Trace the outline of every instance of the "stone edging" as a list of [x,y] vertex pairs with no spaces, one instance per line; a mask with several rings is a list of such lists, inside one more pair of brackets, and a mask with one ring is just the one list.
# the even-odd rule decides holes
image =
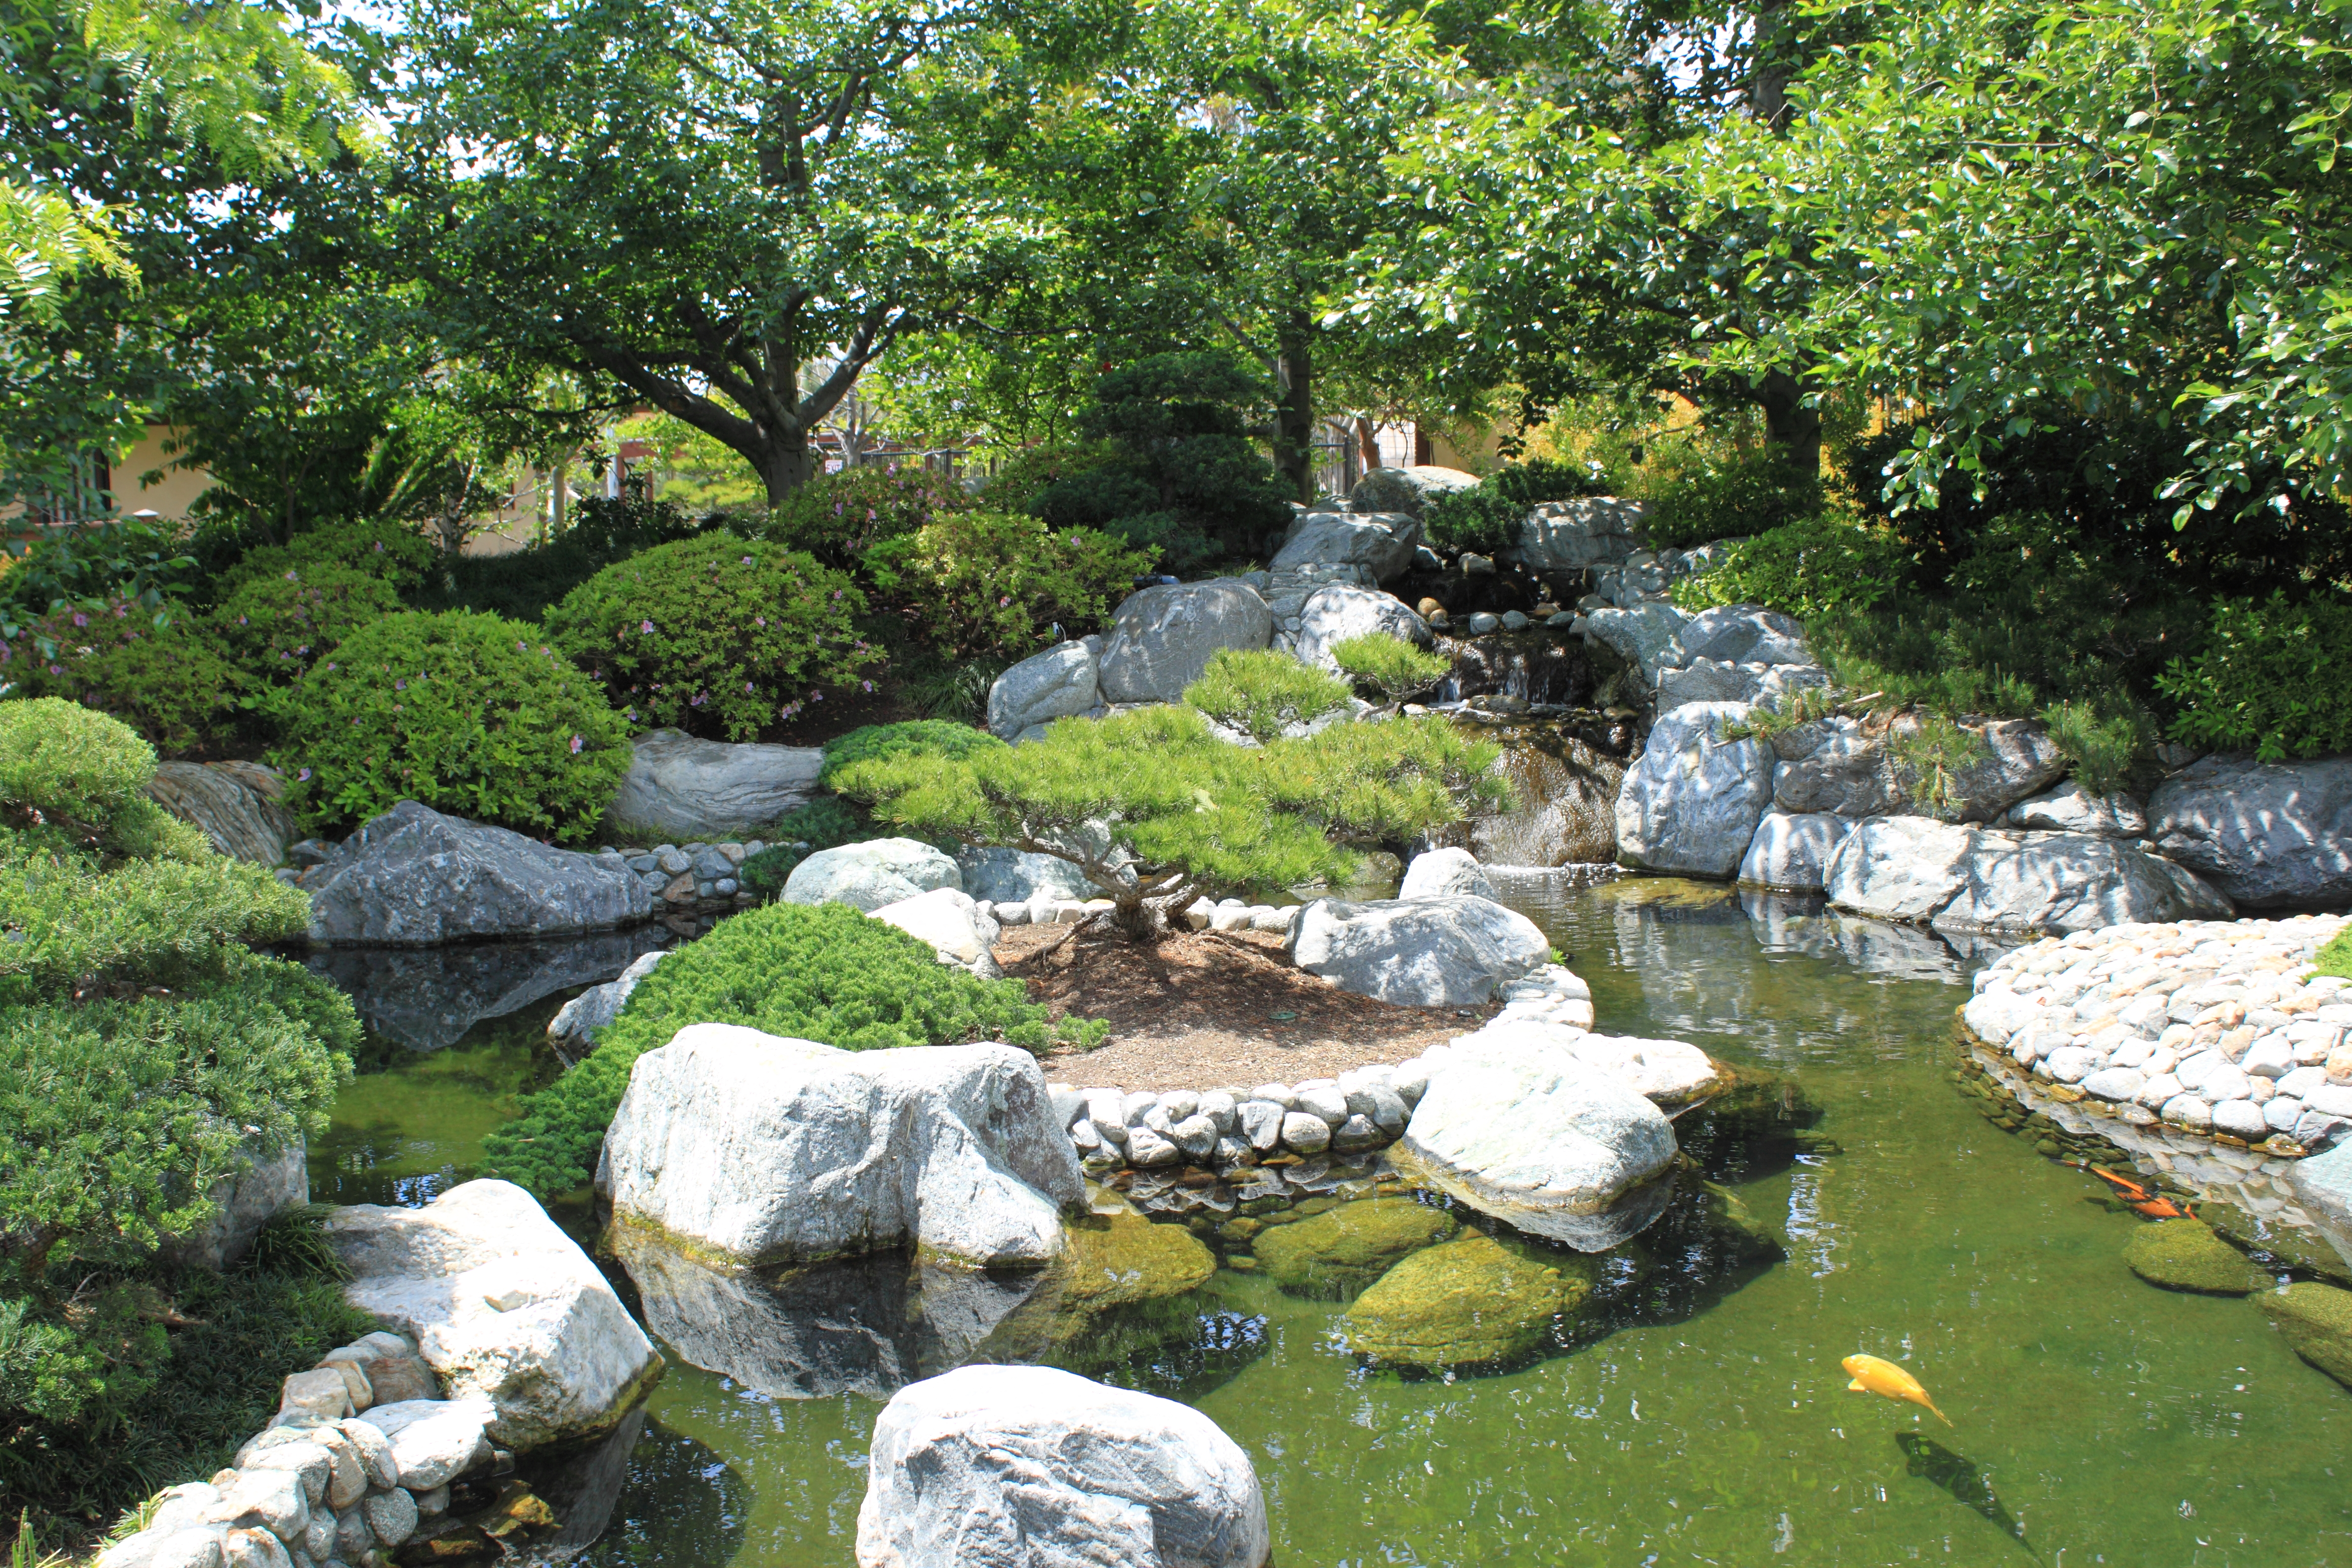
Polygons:
[[486,1399],[443,1400],[434,1373],[410,1341],[379,1331],[328,1353],[315,1370],[287,1376],[274,1421],[238,1448],[236,1464],[205,1480],[169,1488],[153,1498],[144,1528],[102,1552],[96,1568],[318,1568],[331,1561],[362,1568],[387,1563],[394,1548],[440,1528],[449,1509],[450,1482],[474,1471],[511,1468],[512,1457],[494,1447],[488,1434],[495,1412]]
[[2352,1127],[2352,982],[2312,975],[2312,954],[2347,924],[2346,917],[2305,915],[2284,920],[2199,921],[2113,926],[2039,942],[2008,954],[1977,974],[1975,996],[1960,1010],[1963,1034],[1991,1067],[2049,1102],[2074,1105],[2125,1128],[2164,1131],[2158,1142],[2256,1150],[2291,1159],[2328,1145]]
[[[1191,1165],[1222,1176],[1285,1154],[1302,1157],[1368,1155],[1395,1142],[1448,1047],[1439,1045],[1412,1062],[1353,1068],[1336,1079],[1197,1091],[1128,1092],[1113,1088],[1080,1089],[1064,1082],[1048,1086],[1055,1113],[1068,1131],[1087,1173],[1103,1178],[1124,1169],[1149,1171]],[[1562,965],[1548,965],[1500,988],[1506,1006],[1484,1029],[1548,1026],[1589,1031],[1594,1015],[1588,985]],[[1214,923],[1229,917],[1227,906],[1218,906],[1207,921],[1212,929],[1237,929]],[[1235,904],[1254,922],[1257,910]]]

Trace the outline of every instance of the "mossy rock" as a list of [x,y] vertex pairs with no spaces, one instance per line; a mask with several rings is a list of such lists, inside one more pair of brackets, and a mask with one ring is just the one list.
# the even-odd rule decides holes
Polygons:
[[2143,1279],[2162,1288],[2207,1293],[2242,1296],[2267,1286],[2271,1279],[2200,1220],[2185,1218],[2158,1221],[2139,1227],[2123,1254],[2129,1268]]
[[2299,1282],[2262,1297],[2258,1304],[2285,1335],[2291,1347],[2307,1362],[2347,1386],[2352,1386],[2352,1291],[2316,1283]]
[[1549,1262],[1522,1256],[1485,1235],[1474,1234],[1413,1253],[1390,1269],[1354,1302],[1343,1318],[1345,1342],[1351,1350],[1392,1364],[1433,1369],[1509,1362],[1539,1347],[1557,1317],[1580,1304],[1592,1288],[1588,1279],[1569,1275]]
[[2352,1288],[2352,1267],[2318,1232],[2276,1221],[2265,1223],[2232,1205],[2214,1203],[2200,1205],[2200,1215],[2221,1237],[2244,1250],[2264,1253],[2287,1268]]
[[1785,1260],[1787,1254],[1780,1237],[1754,1215],[1743,1200],[1728,1189],[1712,1183],[1703,1183],[1706,1223],[1725,1256],[1736,1263],[1769,1263]]
[[1255,1251],[1263,1271],[1286,1291],[1321,1296],[1350,1293],[1372,1282],[1402,1257],[1451,1237],[1458,1226],[1450,1213],[1404,1198],[1377,1198],[1339,1205],[1293,1224],[1266,1230],[1255,1237]]
[[1806,1089],[1790,1077],[1749,1067],[1717,1063],[1729,1083],[1695,1114],[1725,1145],[1796,1142],[1798,1134],[1821,1121],[1823,1110]]
[[1071,1254],[1065,1267],[1060,1300],[1065,1311],[1093,1312],[1189,1293],[1207,1282],[1215,1270],[1215,1258],[1208,1247],[1183,1226],[1157,1224],[1132,1212],[1127,1214],[1090,1215],[1066,1227]]

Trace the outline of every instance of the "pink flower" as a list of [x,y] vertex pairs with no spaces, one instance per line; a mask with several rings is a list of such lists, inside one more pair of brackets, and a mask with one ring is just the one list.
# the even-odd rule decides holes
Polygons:
[[402,679],[395,681],[395,691],[405,691],[407,684],[405,679]]
[[519,640],[517,644],[518,651],[528,651],[526,641]]
[[298,771],[298,782],[308,782],[312,775],[311,770],[305,766]]
[[1010,601],[1009,596],[1000,596],[999,607],[1005,607],[1009,606]]
[[843,595],[843,590],[836,588],[832,595],[832,600],[838,601]]
[[869,679],[861,682],[862,689],[865,692],[869,693],[873,692],[874,687],[873,682]]
[[571,752],[576,755],[583,749],[584,742],[583,737],[577,732],[571,736],[569,745]]
[[742,563],[748,566],[754,564],[753,557],[747,555],[741,558]]
[[752,682],[747,681],[744,684],[744,691],[746,695],[753,694],[754,690],[754,687]]
[[88,616],[84,614],[78,612],[72,616],[72,625],[78,628],[88,626]]
[[641,621],[640,633],[646,635],[651,635],[655,630],[653,623],[648,619]]

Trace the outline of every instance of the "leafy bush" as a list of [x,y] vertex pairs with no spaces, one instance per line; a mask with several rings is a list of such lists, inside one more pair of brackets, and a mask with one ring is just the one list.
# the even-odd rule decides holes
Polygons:
[[1090,1044],[1106,1027],[1077,1020],[1052,1021],[1017,980],[984,981],[939,962],[929,945],[845,905],[772,904],[723,920],[709,935],[678,950],[639,984],[591,1056],[549,1088],[524,1098],[520,1116],[486,1138],[487,1168],[546,1197],[586,1182],[635,1062],[689,1023],[724,1022],[856,1050],[999,1039],[1038,1051],[1060,1038]]
[[[226,860],[144,797],[154,752],[120,723],[57,700],[0,703],[0,879],[10,889],[0,962],[0,1492],[81,1508],[121,1501],[142,1479],[121,1458],[186,1464],[185,1445],[158,1445],[152,1433],[186,1420],[187,1403],[161,1389],[181,1352],[150,1321],[166,1303],[141,1272],[158,1242],[210,1218],[209,1191],[257,1149],[282,1149],[321,1128],[360,1031],[349,1001],[299,965],[254,954],[247,945],[300,932],[307,901],[258,868]],[[242,1377],[276,1360],[266,1354],[238,1360]]]
[[821,476],[789,496],[769,513],[763,536],[788,548],[807,552],[824,564],[854,573],[875,544],[917,531],[942,513],[970,509],[972,501],[952,479],[919,469],[861,466]]
[[198,616],[176,604],[156,610],[122,597],[98,603],[69,605],[21,624],[13,637],[0,633],[0,674],[22,695],[63,698],[118,718],[168,752],[187,750],[213,733],[234,710],[240,680]]
[[383,581],[396,592],[404,592],[419,584],[435,563],[438,548],[430,537],[406,522],[383,519],[330,523],[299,534],[285,545],[268,545],[247,551],[222,575],[221,587],[226,597],[255,581],[284,578],[289,572],[308,576],[313,570],[331,567]]
[[1376,689],[1394,707],[1444,679],[1453,668],[1448,658],[1383,633],[1370,633],[1344,640],[1330,648],[1331,657],[1342,672]]
[[1184,703],[1262,744],[1279,739],[1289,725],[1307,725],[1347,708],[1350,696],[1345,683],[1276,649],[1248,651],[1227,648],[1212,654],[1202,677],[1183,691]]
[[660,546],[605,569],[548,611],[545,626],[554,644],[598,679],[640,724],[722,732],[730,740],[750,739],[772,722],[794,717],[819,686],[845,684],[880,656],[856,637],[851,619],[866,601],[848,577],[797,552],[716,531]]
[[1685,547],[1716,540],[1759,533],[1819,513],[1824,499],[1820,479],[1801,474],[1769,451],[1752,456],[1735,454],[1721,458],[1693,451],[1680,466],[1660,462],[1644,489],[1643,533],[1654,548]]
[[2332,597],[2292,603],[2280,592],[2264,604],[2250,599],[2221,599],[2212,605],[2202,649],[2193,659],[2175,659],[2157,683],[2181,709],[2171,726],[2175,738],[2207,748],[2254,749],[2264,763],[2352,751],[2352,602]]
[[625,723],[595,683],[534,636],[536,629],[488,615],[408,612],[365,626],[270,701],[283,738],[275,761],[291,778],[286,804],[311,825],[361,823],[409,798],[440,810],[572,842],[590,834],[630,763]]
[[1190,573],[1214,556],[1217,547],[1206,532],[1183,512],[1172,510],[1151,510],[1112,518],[1102,525],[1102,532],[1139,552],[1148,566],[1154,563],[1171,575]]
[[1036,512],[1039,497],[1050,485],[1120,461],[1120,450],[1108,440],[1084,443],[1049,443],[1015,449],[999,460],[980,491],[979,500],[985,509]]
[[772,826],[770,846],[744,860],[738,872],[741,888],[764,899],[772,899],[782,891],[792,872],[810,853],[876,837],[863,814],[834,796],[822,796],[787,814]]
[[706,527],[675,502],[646,499],[642,486],[632,480],[622,498],[581,498],[574,525],[551,540],[502,554],[443,557],[436,563],[427,584],[411,595],[414,607],[436,610],[466,609],[537,624],[550,608],[610,565],[660,545],[694,537]]
[[213,616],[213,623],[226,651],[247,676],[264,682],[298,679],[357,628],[402,611],[404,606],[392,580],[353,566],[318,563],[289,568],[280,575],[253,577],[231,593]]
[[852,764],[870,758],[921,753],[963,758],[977,750],[1003,747],[1004,742],[985,730],[942,721],[929,720],[860,727],[825,742],[820,783],[830,789],[838,774]]
[[1160,511],[1162,499],[1158,486],[1129,464],[1115,462],[1079,470],[1040,489],[1029,509],[1053,528],[1108,527],[1116,521]]
[[1611,493],[1605,476],[1598,465],[1538,458],[1501,468],[1485,477],[1479,488],[1526,508],[1544,503]]
[[1515,545],[1530,505],[1496,493],[1483,486],[1432,496],[1424,505],[1423,518],[1423,535],[1433,551],[1451,556],[1466,552],[1487,554]]
[[1865,612],[1900,588],[1905,563],[1901,542],[1888,532],[1827,513],[1791,521],[1727,546],[1706,571],[1675,584],[1674,602],[1692,612],[1730,604],[1759,604],[1808,621],[1840,611]]
[[186,552],[179,525],[166,521],[131,517],[52,530],[37,539],[7,544],[8,563],[0,575],[0,633],[61,605],[125,603],[152,613],[189,589],[198,578],[198,562]]
[[[868,802],[875,818],[972,846],[1039,846],[1076,866],[1114,904],[1114,923],[1135,938],[1154,934],[1164,909],[1181,909],[1204,891],[1273,892],[1318,880],[1344,884],[1356,867],[1349,845],[1395,843],[1506,799],[1507,788],[1487,772],[1499,752],[1438,720],[1334,724],[1304,738],[1243,749],[1218,738],[1202,713],[1187,706],[1152,706],[1087,723],[1057,723],[1041,739],[1016,748],[980,749],[961,759],[922,753],[872,760],[845,769],[836,781],[842,794]],[[1118,822],[1116,846],[1100,832],[1103,819]]]
[[870,565],[877,586],[898,597],[919,599],[929,632],[942,647],[958,655],[988,653],[1022,658],[1060,637],[1074,637],[1103,622],[1149,563],[1148,556],[1122,548],[1108,536],[1084,529],[1055,534],[1037,518],[1004,512],[970,511],[944,516],[916,532],[885,543],[874,552]]

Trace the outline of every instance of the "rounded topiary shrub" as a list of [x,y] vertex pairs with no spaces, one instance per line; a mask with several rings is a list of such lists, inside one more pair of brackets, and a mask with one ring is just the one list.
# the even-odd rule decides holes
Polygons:
[[822,686],[845,684],[881,656],[856,637],[851,618],[866,603],[848,577],[803,553],[719,531],[661,546],[605,568],[548,611],[543,625],[553,645],[598,679],[635,721],[748,739],[772,723],[794,718]]
[[978,750],[1002,747],[1005,742],[985,730],[942,720],[923,720],[859,727],[825,742],[820,784],[830,789],[837,773],[855,763],[874,758],[920,752],[961,759]]
[[215,613],[214,623],[220,640],[240,669],[257,679],[274,682],[298,679],[354,630],[403,610],[398,592],[390,581],[359,567],[319,562],[249,580],[238,586]]
[[289,806],[312,825],[354,826],[409,798],[438,810],[570,842],[585,837],[608,805],[631,760],[625,724],[597,685],[528,626],[480,614],[407,612],[362,626],[270,702],[283,736],[273,761],[289,775]]
[[330,523],[297,535],[285,545],[266,545],[247,551],[223,574],[226,593],[257,579],[280,577],[289,572],[333,565],[383,580],[402,592],[418,585],[435,563],[439,552],[435,541],[413,525],[380,518]]
[[845,905],[772,904],[724,919],[709,935],[677,950],[635,986],[616,1020],[601,1032],[593,1054],[547,1089],[525,1097],[520,1115],[485,1140],[490,1170],[546,1196],[586,1182],[636,1059],[691,1023],[727,1023],[855,1051],[997,1039],[1041,1052],[1058,1039],[1092,1047],[1108,1026],[1078,1019],[1053,1020],[1016,980],[986,981],[939,962],[930,945]]
[[102,603],[66,606],[16,626],[13,637],[0,627],[0,680],[14,686],[16,695],[58,697],[109,714],[134,729],[160,750],[170,753],[192,748],[228,722],[241,680],[200,618],[173,604],[159,611],[120,597]]

